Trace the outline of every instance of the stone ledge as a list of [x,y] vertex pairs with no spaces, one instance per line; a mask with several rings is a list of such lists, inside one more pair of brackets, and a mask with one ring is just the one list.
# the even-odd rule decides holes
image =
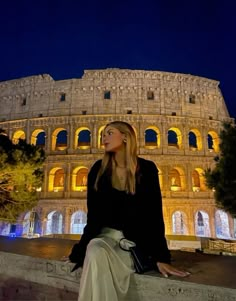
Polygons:
[[50,301],[78,301],[78,293],[68,291],[68,290],[56,288],[50,286],[32,282],[20,279],[7,276],[0,274],[0,300],[9,301]]
[[[157,300],[168,301],[174,300],[179,301],[231,301],[236,301],[236,290],[231,288],[188,282],[187,279],[181,279],[173,277],[167,279],[154,272],[143,275],[135,274],[131,282],[131,295],[134,296],[137,294],[141,301],[153,301]],[[81,268],[72,273],[70,272],[73,264],[60,261],[34,257],[4,252],[0,252],[0,270],[5,276],[17,278],[32,282],[50,286],[54,288],[63,289],[70,292],[78,292],[78,288],[81,274]]]

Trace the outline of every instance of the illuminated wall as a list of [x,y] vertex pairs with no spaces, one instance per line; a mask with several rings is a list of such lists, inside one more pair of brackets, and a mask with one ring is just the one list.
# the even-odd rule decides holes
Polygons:
[[[37,231],[41,235],[57,233],[81,233],[86,221],[86,189],[88,172],[95,160],[101,158],[104,150],[101,138],[103,127],[112,120],[121,120],[129,122],[133,127],[137,136],[139,156],[153,160],[159,169],[159,176],[163,198],[163,208],[167,234],[176,234],[234,237],[233,218],[225,213],[217,210],[214,204],[213,192],[206,188],[203,174],[205,169],[214,166],[214,157],[219,153],[219,134],[222,122],[231,120],[229,115],[217,81],[205,78],[183,74],[154,71],[111,69],[103,70],[86,70],[82,78],[56,81],[49,75],[33,76],[0,83],[0,127],[4,129],[15,143],[22,138],[33,144],[37,144],[45,150],[47,158],[44,168],[44,184],[38,190],[40,201],[35,210],[37,218]],[[29,216],[27,212],[19,216],[19,224],[24,225],[19,231],[26,236]]]

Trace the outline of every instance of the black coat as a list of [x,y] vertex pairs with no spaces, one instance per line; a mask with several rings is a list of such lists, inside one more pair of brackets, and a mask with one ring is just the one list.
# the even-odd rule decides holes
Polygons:
[[125,192],[114,189],[111,184],[111,175],[104,174],[99,182],[97,192],[94,188],[94,184],[101,164],[101,160],[96,161],[89,172],[88,179],[87,202],[88,213],[87,216],[87,223],[80,241],[74,245],[68,259],[72,262],[77,263],[76,268],[82,266],[89,241],[98,235],[103,227],[113,227],[112,222],[112,217],[115,213],[115,216],[119,215],[121,222],[119,229],[123,231],[125,238],[135,242],[144,252],[144,253],[152,258],[154,262],[159,262],[170,263],[170,254],[165,237],[165,233],[162,209],[162,200],[158,176],[158,170],[153,162],[142,158],[138,158],[138,170],[136,178],[136,193],[132,195]]

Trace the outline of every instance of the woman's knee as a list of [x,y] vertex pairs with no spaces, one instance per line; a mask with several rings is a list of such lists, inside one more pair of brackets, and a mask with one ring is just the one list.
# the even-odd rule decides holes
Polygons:
[[102,257],[105,255],[106,251],[103,246],[103,242],[99,239],[95,238],[90,241],[87,247],[86,256],[88,258],[93,259],[97,258]]

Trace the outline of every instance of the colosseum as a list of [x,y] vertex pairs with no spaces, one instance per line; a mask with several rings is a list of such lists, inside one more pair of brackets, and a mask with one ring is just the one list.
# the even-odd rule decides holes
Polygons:
[[[176,234],[217,238],[235,238],[234,220],[230,215],[215,206],[213,191],[206,187],[203,174],[205,169],[214,166],[214,158],[219,151],[219,134],[223,121],[231,121],[218,81],[193,75],[156,71],[133,70],[113,68],[101,70],[85,70],[82,77],[55,81],[49,74],[38,75],[0,82],[0,128],[5,130],[14,143],[20,138],[44,148],[47,158],[44,167],[44,184],[38,188],[39,199],[38,206],[32,210],[21,215],[15,227],[6,223],[1,228],[1,235],[7,235],[14,230],[17,236],[63,234],[81,234],[86,223],[86,190],[87,174],[94,161],[102,157],[103,147],[101,136],[104,127],[109,121],[122,120],[132,124],[138,140],[138,155],[155,162],[158,168],[163,200],[163,208],[167,236]],[[140,216],[140,226],[142,226],[142,216]]]

